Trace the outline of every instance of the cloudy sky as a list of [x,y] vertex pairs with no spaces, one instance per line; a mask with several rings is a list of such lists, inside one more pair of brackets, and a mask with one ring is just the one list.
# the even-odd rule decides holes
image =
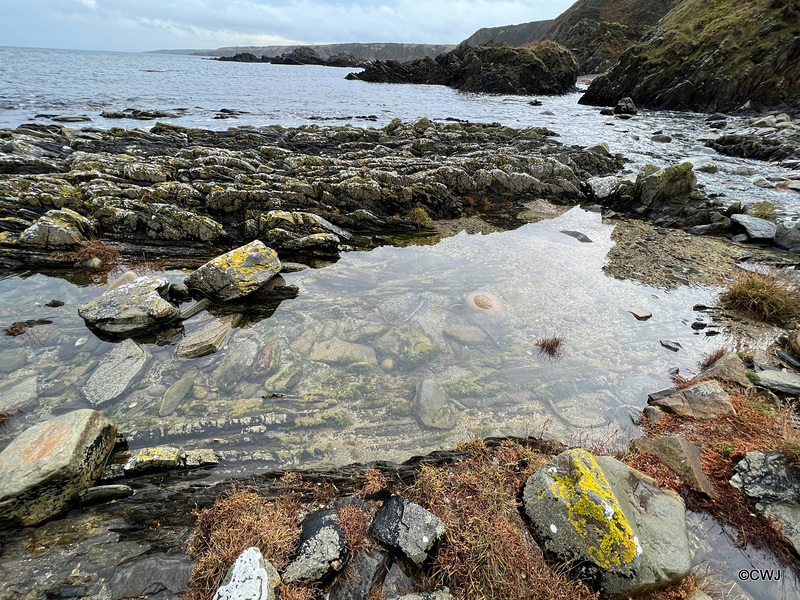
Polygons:
[[149,50],[167,48],[216,48],[222,46],[268,45],[301,43],[380,42],[458,43],[479,28],[554,18],[572,4],[574,0],[335,0],[331,2],[314,0],[3,0],[0,12],[0,45],[13,46],[103,50]]

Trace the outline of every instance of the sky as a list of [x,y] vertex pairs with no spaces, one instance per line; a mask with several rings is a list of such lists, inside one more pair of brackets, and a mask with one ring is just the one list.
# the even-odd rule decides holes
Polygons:
[[0,46],[133,51],[192,48],[196,49],[229,46],[313,44],[363,42],[458,43],[480,28],[555,18],[576,0],[338,0],[330,2],[313,0],[3,0],[0,12]]

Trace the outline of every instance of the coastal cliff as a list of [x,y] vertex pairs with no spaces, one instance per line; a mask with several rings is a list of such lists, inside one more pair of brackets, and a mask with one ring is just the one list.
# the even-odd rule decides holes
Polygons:
[[612,105],[625,96],[631,97],[636,104],[652,108],[705,111],[731,111],[749,103],[751,107],[787,105],[800,108],[800,2],[796,0],[749,0],[744,2],[693,0],[684,0],[667,14],[647,36],[625,52],[608,72],[596,78],[579,102],[594,105]]

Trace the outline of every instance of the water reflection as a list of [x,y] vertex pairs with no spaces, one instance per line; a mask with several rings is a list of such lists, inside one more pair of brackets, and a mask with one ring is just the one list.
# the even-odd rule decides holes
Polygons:
[[[341,464],[379,459],[403,460],[413,454],[448,447],[471,436],[545,434],[568,440],[613,442],[634,434],[630,415],[644,406],[647,393],[669,386],[668,371],[676,366],[684,373],[694,371],[700,355],[721,344],[691,330],[692,305],[713,303],[715,289],[685,287],[669,292],[606,277],[603,272],[613,227],[602,223],[599,215],[576,208],[557,218],[507,232],[484,235],[460,234],[432,246],[388,247],[346,254],[333,266],[284,274],[286,298],[254,298],[244,307],[226,306],[190,319],[180,328],[141,341],[148,355],[136,373],[116,372],[116,377],[132,379],[125,392],[96,406],[118,424],[134,447],[174,441],[186,447],[214,446],[225,458],[222,474],[298,464]],[[103,290],[98,286],[81,286],[64,279],[29,273],[0,281],[0,313],[3,323],[46,318],[54,323],[30,328],[24,335],[0,339],[1,409],[20,404],[26,412],[3,433],[3,445],[25,425],[50,415],[88,406],[85,392],[92,376],[115,346],[91,333],[76,314],[76,307]],[[181,339],[227,315],[244,313],[218,352],[195,359],[179,358],[175,350]],[[436,429],[420,424],[421,403],[442,401],[418,396],[418,383],[430,379],[444,394],[455,419]],[[564,338],[562,357],[554,359],[540,352],[535,342],[552,335]],[[653,312],[651,320],[639,322],[626,310],[633,305]],[[682,349],[674,354],[658,344],[665,339],[679,342]],[[52,298],[66,302],[59,309],[45,306]],[[165,276],[177,282],[184,275],[171,271]]]

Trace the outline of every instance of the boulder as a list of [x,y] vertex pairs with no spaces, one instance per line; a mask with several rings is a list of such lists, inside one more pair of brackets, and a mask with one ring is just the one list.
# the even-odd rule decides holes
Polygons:
[[21,433],[0,454],[0,522],[11,521],[27,526],[39,524],[68,508],[76,499],[78,493],[92,486],[99,475],[114,445],[117,427],[95,410],[82,409],[39,423]]
[[705,381],[675,390],[673,389],[655,393],[648,396],[648,403],[656,406],[668,413],[699,419],[709,419],[736,413],[728,395],[718,382],[713,381]]
[[456,424],[456,415],[450,402],[443,389],[432,379],[425,379],[417,385],[413,411],[415,415],[423,425],[431,428],[448,430],[453,428]]
[[582,577],[597,586],[607,595],[632,595],[642,590],[669,585],[688,574],[691,564],[684,503],[676,494],[659,489],[654,480],[609,457],[596,458],[584,450],[574,449],[558,455],[529,478],[524,487],[523,500],[534,534],[547,552],[565,561],[573,561]]
[[777,224],[773,243],[780,248],[787,250],[796,254],[800,254],[800,221],[784,220]]
[[711,365],[705,368],[697,375],[697,379],[711,378],[735,384],[745,388],[749,388],[753,385],[747,375],[747,369],[739,356],[734,352],[727,352]]
[[428,557],[430,552],[434,549],[445,530],[444,524],[434,514],[415,503],[398,496],[392,496],[384,504],[375,516],[370,530],[373,537],[389,548],[398,551],[415,565],[422,565]]
[[800,551],[800,506],[797,501],[800,496],[800,479],[796,470],[780,452],[749,452],[734,468],[735,473],[730,482],[734,487],[743,491],[753,502],[757,510],[761,511],[769,520],[769,522],[791,542],[796,551]]
[[618,101],[613,110],[614,114],[634,115],[638,113],[638,110],[633,100],[629,97],[625,97]]
[[102,595],[111,600],[118,600],[138,598],[152,598],[177,597],[188,585],[194,561],[191,557],[179,555],[162,555],[156,554],[118,565],[107,584],[109,596]]
[[296,556],[284,571],[283,580],[288,583],[297,581],[304,582],[320,581],[328,578],[343,569],[349,556],[349,552],[343,532],[338,523],[338,512],[334,509],[316,511],[309,515],[303,520],[300,547]]
[[760,240],[770,240],[774,239],[777,229],[776,224],[767,220],[744,214],[735,214],[730,217],[733,222],[741,226],[751,239]]
[[59,210],[50,210],[20,234],[19,240],[20,244],[44,248],[59,249],[75,247],[87,241],[85,236],[93,232],[94,228],[90,220],[72,210],[66,208]]
[[138,376],[144,368],[151,356],[148,351],[132,340],[127,339],[113,347],[111,351],[103,357],[83,388],[84,397],[94,406],[101,405],[120,396]]
[[89,325],[107,333],[122,336],[136,336],[158,330],[177,319],[180,313],[179,309],[167,300],[169,285],[168,279],[151,276],[143,276],[113,288],[78,308],[78,313]]
[[274,566],[265,559],[258,548],[250,547],[242,552],[228,572],[220,587],[214,595],[213,600],[275,600],[278,596],[278,589],[281,582],[280,576]]
[[329,600],[364,600],[368,597],[371,590],[380,584],[386,574],[389,561],[388,553],[372,548],[363,548],[356,551],[348,563],[346,571],[334,581],[328,594]]
[[229,301],[243,297],[253,292],[269,281],[274,276],[279,273],[281,266],[276,252],[257,240],[244,246],[237,248],[206,263],[193,272],[185,279],[185,283],[190,289],[220,301]]
[[800,396],[800,376],[790,372],[769,370],[763,371],[757,373],[758,377],[758,385],[773,391],[784,393],[796,396]]

